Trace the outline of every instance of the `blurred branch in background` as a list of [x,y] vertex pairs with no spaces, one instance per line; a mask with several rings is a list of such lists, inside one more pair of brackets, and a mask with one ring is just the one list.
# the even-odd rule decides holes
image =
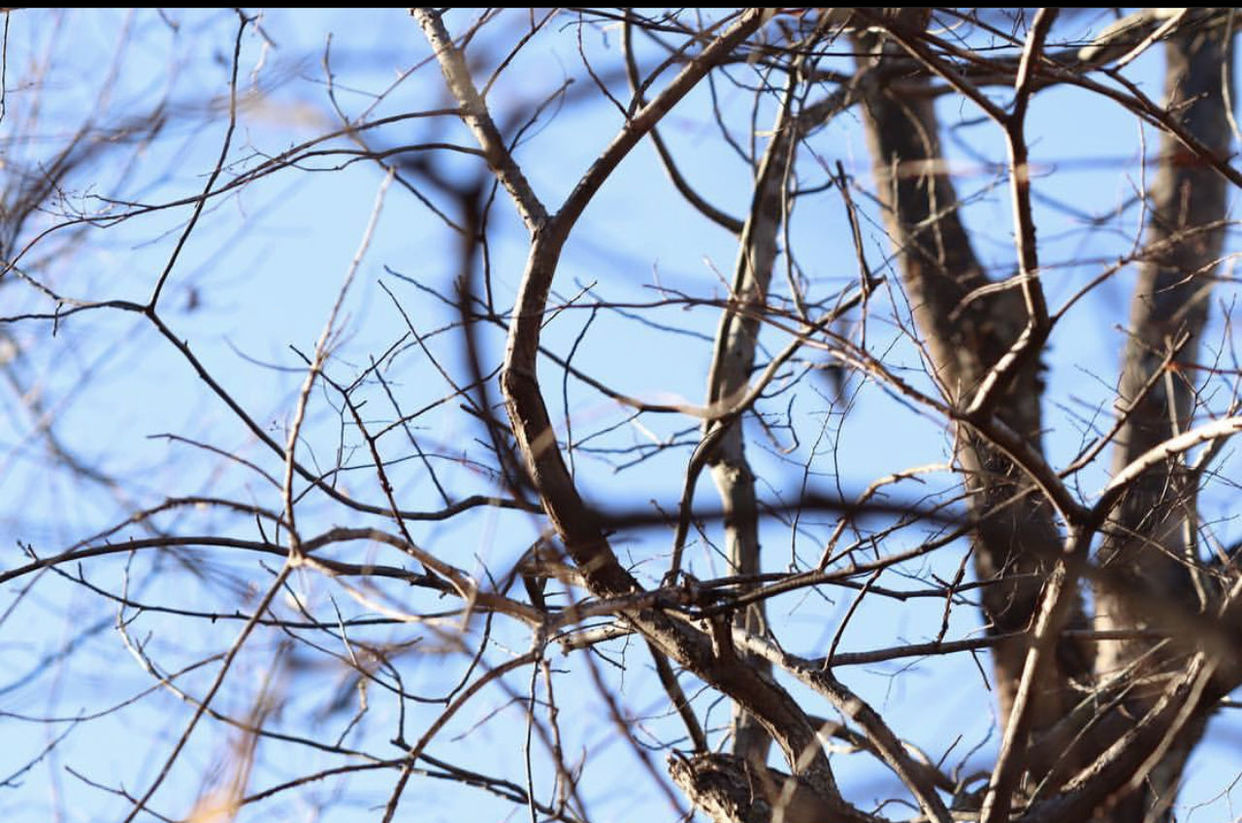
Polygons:
[[1240,776],[1236,748],[1242,603],[1234,436],[1242,427],[1235,305],[1234,10],[781,9],[165,12],[4,11],[0,189],[0,502],[2,809],[7,819],[189,820],[656,819],[759,823],[838,821],[1164,821],[1225,814]]

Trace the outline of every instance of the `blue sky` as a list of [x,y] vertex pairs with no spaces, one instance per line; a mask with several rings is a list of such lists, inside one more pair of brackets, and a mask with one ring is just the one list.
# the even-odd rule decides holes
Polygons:
[[[148,323],[132,313],[96,310],[60,322],[7,325],[13,372],[54,416],[57,435],[74,455],[120,481],[124,490],[49,470],[34,405],[6,395],[0,436],[0,537],[16,565],[18,540],[51,554],[118,521],[118,512],[175,495],[214,494],[279,508],[279,490],[227,457],[234,454],[278,475],[280,466]],[[210,203],[181,255],[164,294],[161,315],[258,424],[282,442],[305,374],[299,353],[310,354],[365,234],[384,180],[381,170],[337,155],[283,170]],[[166,98],[174,125],[152,144],[115,150],[66,181],[65,203],[98,216],[131,209],[99,198],[159,204],[200,192],[224,138],[233,12],[21,12],[11,15],[6,117],[0,127],[8,169],[36,167],[100,100],[100,122],[146,112]],[[416,24],[402,11],[270,11],[242,37],[239,120],[224,179],[336,127],[328,91],[350,117],[376,117],[446,106],[442,80]],[[1143,215],[1127,202],[1143,182],[1137,159],[1156,139],[1122,111],[1078,90],[1056,90],[1037,96],[1028,122],[1038,193],[1110,220],[1094,231],[1063,210],[1037,205],[1046,288],[1054,307],[1129,247]],[[667,290],[720,299],[737,253],[733,237],[694,215],[668,184],[649,145],[631,153],[589,208],[565,255],[554,289],[561,299],[650,302]],[[445,327],[456,313],[406,282],[410,278],[451,295],[458,246],[450,233],[408,192],[390,185],[344,306],[328,375],[346,382],[395,343],[383,373],[406,411],[451,393],[420,348],[399,342],[408,328],[383,283],[422,334]],[[6,591],[3,651],[15,673],[53,655],[46,672],[3,693],[3,711],[70,717],[127,699],[152,685],[115,628],[117,609],[73,583],[44,575],[28,594]],[[824,393],[797,395],[797,445],[792,432],[748,430],[757,471],[772,494],[795,489],[809,460],[816,485],[856,492],[886,472],[948,460],[953,443],[942,425],[899,404],[880,385],[854,379],[847,414]],[[102,784],[144,789],[188,718],[186,706],[165,694],[72,729],[64,744],[0,794],[7,820],[45,820],[58,807],[72,820],[113,819],[124,803],[64,771],[66,765]],[[607,310],[571,306],[547,323],[545,343],[563,355],[580,339],[574,363],[633,396],[702,402],[718,308],[653,310],[657,330]],[[557,205],[616,130],[621,115],[587,87],[573,18],[567,14],[508,67],[488,96],[498,121],[543,99],[571,76],[576,99],[531,129],[516,154],[544,202]],[[995,750],[990,699],[968,654],[848,670],[844,678],[934,758],[980,746],[970,764],[985,765]],[[58,228],[26,249],[21,264],[62,293],[86,300],[145,300],[190,212],[180,206],[105,226]],[[1124,272],[1075,307],[1050,345],[1047,449],[1053,464],[1066,464],[1082,445],[1084,420],[1108,418],[1132,272]],[[559,703],[575,746],[594,760],[582,785],[599,820],[674,819],[666,801],[609,724],[581,660],[555,657]],[[158,601],[226,611],[253,600],[267,576],[252,560],[200,549],[181,558],[117,557],[83,567],[94,584]],[[992,123],[963,126],[943,139],[978,254],[999,273],[1014,264],[1003,146]],[[526,669],[464,710],[430,753],[524,784],[521,746]],[[244,714],[266,672],[290,678],[285,717],[315,717],[330,739],[344,730],[350,711],[315,715],[344,681],[324,659],[279,651],[284,638],[270,632],[242,657],[221,705]],[[749,169],[718,139],[703,86],[661,125],[686,175],[711,202],[742,215],[749,201]],[[549,406],[593,445],[612,449],[688,436],[693,420],[645,417],[637,426],[622,409],[576,381],[567,381],[544,363]],[[507,512],[413,529],[415,538],[473,573],[508,567],[542,527],[529,515]],[[837,292],[858,278],[840,199],[833,193],[811,197],[795,211],[790,234],[817,299]],[[609,455],[581,450],[574,464],[587,499],[675,505],[688,447],[623,472]],[[363,774],[245,809],[239,819],[371,820],[387,795],[391,774]],[[1226,786],[1236,776],[1242,720],[1226,709],[1188,772],[1185,820],[1236,818]],[[450,400],[415,420],[415,437],[444,457],[440,476],[453,497],[497,488],[473,462],[481,430]],[[322,388],[312,394],[300,455],[323,468],[340,459],[359,467],[336,478],[341,488],[366,499],[380,499],[361,441],[342,433],[338,402]],[[944,603],[866,599],[843,635],[843,651],[934,638]],[[221,651],[234,634],[166,615],[124,613],[130,635],[170,669]],[[422,637],[401,665],[412,690],[441,694],[467,667],[440,627],[366,633],[374,641]],[[769,606],[796,652],[824,648],[852,601],[845,592],[780,598]],[[403,806],[412,819],[518,818],[526,811],[449,781],[416,782]],[[799,164],[808,186],[825,179],[815,163],[838,161],[867,188],[870,164],[857,115],[849,112],[812,136]],[[613,647],[645,675],[599,666],[652,742],[677,735],[640,648]],[[229,735],[203,726],[156,801],[158,809],[184,816],[204,774],[229,761]],[[490,215],[496,304],[506,310],[522,270],[526,238],[502,190]],[[890,285],[872,310],[867,340],[918,379],[919,355],[891,318],[906,311],[890,269]],[[73,724],[44,725],[1,718],[0,773],[9,774]],[[376,148],[440,139],[473,146],[459,121],[436,117],[375,131]],[[253,521],[192,509],[157,519],[166,530],[256,537]],[[659,580],[671,537],[656,529],[618,544],[645,580]],[[295,764],[264,756],[250,778],[251,791],[342,760],[299,748]],[[892,789],[861,756],[834,758],[846,794],[865,802]],[[806,553],[831,525],[815,519],[803,539],[775,526],[763,536],[773,570]],[[310,573],[295,577],[292,590],[317,609],[366,612],[330,581]],[[437,493],[415,459],[393,470],[405,505],[434,508]],[[308,534],[352,522],[330,501],[312,494],[298,510]],[[395,708],[379,695],[356,735],[374,752],[391,731]],[[491,54],[521,30],[520,12],[505,12],[478,35],[478,54]],[[616,28],[586,28],[580,46],[596,67],[618,57]],[[12,280],[3,284],[4,313],[49,310],[39,293]],[[722,84],[719,104],[732,125],[745,122],[752,95]],[[461,375],[460,337],[447,331],[428,338],[428,348]],[[492,666],[531,642],[513,626],[497,626]],[[864,236],[872,266],[890,253],[866,200]],[[962,554],[948,552],[905,573],[952,577]],[[1159,98],[1159,59],[1133,64],[1128,75]],[[369,420],[392,418],[387,391],[374,383],[365,390]],[[978,631],[979,615],[964,606],[952,610],[950,638]],[[1234,342],[1219,310],[1204,341],[1204,355]],[[1228,484],[1201,501],[1206,520],[1228,517]],[[701,542],[687,556],[701,578],[723,572]],[[975,121],[977,113],[955,98],[941,102],[943,122]],[[463,154],[448,161],[448,173],[469,180],[479,161]],[[1084,497],[1104,485],[1106,458],[1082,476]],[[79,652],[63,662],[54,655],[85,626],[92,628]],[[481,337],[490,362],[497,362],[504,340],[498,331]],[[1239,525],[1226,519],[1214,526],[1223,544],[1239,539]],[[46,212],[24,234],[64,224],[63,216]],[[728,722],[723,702],[705,715],[715,729]],[[1239,477],[1232,451],[1218,465],[1224,478]],[[543,796],[551,785],[546,761],[534,765]],[[191,690],[203,690],[210,667],[185,679]],[[455,10],[447,24],[459,32],[473,17]],[[1217,298],[1228,305],[1237,284],[1222,284]],[[698,499],[715,501],[715,490],[702,479]]]

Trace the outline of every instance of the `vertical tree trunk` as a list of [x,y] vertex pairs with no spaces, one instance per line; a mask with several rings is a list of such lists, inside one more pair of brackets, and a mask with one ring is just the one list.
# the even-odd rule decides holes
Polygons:
[[[1212,278],[1223,244],[1227,181],[1168,133],[1161,137],[1159,170],[1148,196],[1147,253],[1131,303],[1131,314],[1118,397],[1128,416],[1118,435],[1113,465],[1117,471],[1151,448],[1190,427],[1195,413],[1197,374],[1181,365],[1196,362],[1199,341],[1207,316]],[[1195,580],[1199,552],[1196,543],[1195,497],[1198,483],[1191,479],[1183,456],[1173,457],[1142,475],[1118,507],[1100,551],[1101,566],[1107,573],[1095,590],[1098,628],[1168,629],[1178,641],[1158,648],[1148,639],[1120,640],[1101,645],[1098,666],[1103,677],[1133,665],[1141,675],[1179,671],[1194,646],[1177,614],[1199,614],[1207,605],[1202,581]],[[1193,136],[1223,158],[1230,148],[1230,130],[1224,105],[1223,82],[1230,63],[1227,44],[1219,29],[1189,27],[1166,42],[1166,106]],[[1111,820],[1170,819],[1169,806],[1187,756],[1203,731],[1203,720],[1187,726],[1142,787],[1119,801]],[[1138,691],[1128,700],[1135,717],[1150,709],[1157,694]],[[1167,354],[1183,336],[1186,340],[1178,357],[1144,394],[1143,389],[1162,367]]]
[[[948,402],[964,408],[989,370],[1017,340],[1028,320],[1020,290],[1011,288],[968,299],[968,295],[990,283],[977,260],[957,211],[956,196],[939,145],[939,127],[924,71],[917,77],[901,77],[901,85],[885,84],[863,101],[864,121],[885,220],[914,318],[932,359],[931,370]],[[1061,537],[1048,504],[1029,490],[1029,484],[1006,456],[965,425],[959,427],[956,459],[965,475],[971,510],[977,519],[972,548],[977,578],[994,583],[983,590],[983,604],[989,631],[995,634],[1021,633],[1030,626],[1044,581],[1060,551]],[[1061,640],[1057,647],[1055,670],[1035,696],[1033,732],[1039,735],[1065,716],[1073,702],[1068,679],[1088,672],[1089,661],[1077,644]],[[1036,361],[1019,371],[995,407],[995,415],[1041,453],[1041,382]],[[1026,637],[999,642],[992,657],[1002,720],[1008,716],[1026,655]],[[904,59],[904,51],[880,34],[857,37],[863,62]],[[914,31],[927,23],[924,11],[903,10],[894,14],[894,24]],[[1081,606],[1075,606],[1076,622],[1081,623]]]
[[[754,363],[757,339],[777,252],[777,238],[784,218],[782,198],[792,156],[794,118],[790,116],[791,95],[787,94],[774,126],[774,134],[759,165],[750,212],[742,231],[729,304],[721,315],[708,382],[708,404],[713,407],[726,407],[746,390]],[[708,427],[721,424],[729,427],[707,460],[722,501],[726,549],[733,575],[755,575],[761,570],[755,478],[745,454],[742,418],[708,423]],[[744,707],[733,705],[733,753],[753,762],[765,763],[771,738]],[[765,612],[761,600],[734,615],[734,624],[749,632],[762,633]],[[771,664],[748,654],[747,663],[770,673]],[[790,80],[790,90],[798,80]]]

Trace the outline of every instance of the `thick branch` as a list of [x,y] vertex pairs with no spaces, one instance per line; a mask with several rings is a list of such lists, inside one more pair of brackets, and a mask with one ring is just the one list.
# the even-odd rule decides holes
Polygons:
[[[1127,413],[1115,439],[1114,476],[1097,505],[1111,509],[1110,536],[1100,547],[1101,564],[1111,573],[1110,585],[1097,587],[1098,626],[1107,630],[1140,627],[1163,628],[1146,604],[1153,596],[1192,613],[1202,610],[1205,591],[1192,579],[1198,559],[1194,535],[1199,526],[1194,515],[1199,478],[1187,468],[1184,452],[1198,443],[1238,431],[1238,418],[1227,418],[1193,428],[1198,392],[1189,372],[1176,368],[1177,363],[1195,360],[1200,336],[1206,322],[1214,268],[1221,253],[1227,204],[1226,181],[1187,148],[1182,134],[1163,133],[1160,146],[1161,165],[1150,192],[1146,246],[1153,251],[1141,269],[1131,304],[1130,327],[1118,393]],[[1167,41],[1166,108],[1178,127],[1213,156],[1224,159],[1230,148],[1230,132],[1224,100],[1229,57],[1223,32],[1185,25]],[[1113,813],[1115,821],[1149,812],[1156,799],[1173,791],[1196,734],[1183,734],[1149,784],[1121,801]],[[1141,660],[1140,674],[1154,674],[1183,665],[1175,649],[1155,649],[1149,640],[1134,638],[1101,645],[1099,669],[1108,673]],[[1135,714],[1150,708],[1152,697],[1139,695],[1129,701]],[[1171,365],[1162,355],[1178,342],[1184,343]],[[1151,593],[1148,598],[1131,596],[1139,590]]]
[[[600,597],[621,596],[640,591],[639,583],[620,565],[594,513],[585,505],[564,462],[541,391],[536,366],[546,303],[564,243],[582,211],[630,149],[714,66],[760,26],[770,13],[752,9],[693,58],[659,95],[635,114],[582,178],[558,213],[544,221],[528,220],[532,236],[526,269],[518,290],[501,379],[512,429],[536,490],[554,527],[592,592]],[[838,795],[830,770],[808,718],[792,698],[773,681],[749,667],[729,665],[717,658],[709,639],[698,630],[647,608],[629,613],[628,618],[659,649],[732,698],[750,707],[781,745],[787,759],[804,778],[812,781],[830,806],[843,811],[850,809]],[[525,215],[533,212],[519,179],[505,179],[521,170],[502,161],[491,166]],[[481,125],[480,142],[492,139]]]
[[[947,398],[959,427],[957,458],[969,474],[972,511],[979,523],[974,536],[976,572],[980,579],[999,581],[984,592],[984,605],[990,631],[1015,638],[997,646],[994,658],[1002,718],[1009,715],[1028,651],[1020,633],[1029,628],[1039,607],[1041,583],[1060,555],[1062,542],[1049,500],[1071,521],[1083,510],[1051,469],[1040,473],[1039,491],[1012,505],[1005,505],[1030,482],[1018,466],[1047,467],[1042,456],[1039,357],[1049,320],[1034,278],[1036,266],[1020,123],[995,106],[983,106],[1008,129],[1013,148],[1015,212],[1026,229],[1019,251],[1026,290],[996,289],[982,271],[960,218],[954,188],[946,172],[927,77],[906,77],[901,84],[884,84],[864,97],[864,120],[886,226],[898,255],[904,288],[920,333],[925,337],[933,374]],[[890,30],[901,45],[873,32],[857,38],[866,68],[913,55],[974,99],[982,97],[967,81],[922,44],[925,13],[904,10],[871,13],[873,22]],[[1088,669],[1075,642],[1057,634],[1056,666],[1037,694],[1035,729],[1056,723],[1070,700],[1068,677]],[[1023,100],[1031,94],[1030,67],[1042,43],[1037,36],[1028,43],[1028,71],[1019,73],[1018,92]],[[971,413],[970,398],[982,400]],[[1075,621],[1080,611],[1073,591]]]

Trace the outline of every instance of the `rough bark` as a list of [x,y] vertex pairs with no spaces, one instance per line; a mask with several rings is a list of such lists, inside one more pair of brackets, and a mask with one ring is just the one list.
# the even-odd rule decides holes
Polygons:
[[696,806],[717,823],[823,823],[830,820],[836,823],[886,823],[882,817],[865,815],[851,810],[835,815],[825,809],[816,791],[798,777],[765,767],[743,757],[704,753],[687,758],[675,755],[669,759],[669,774]]

